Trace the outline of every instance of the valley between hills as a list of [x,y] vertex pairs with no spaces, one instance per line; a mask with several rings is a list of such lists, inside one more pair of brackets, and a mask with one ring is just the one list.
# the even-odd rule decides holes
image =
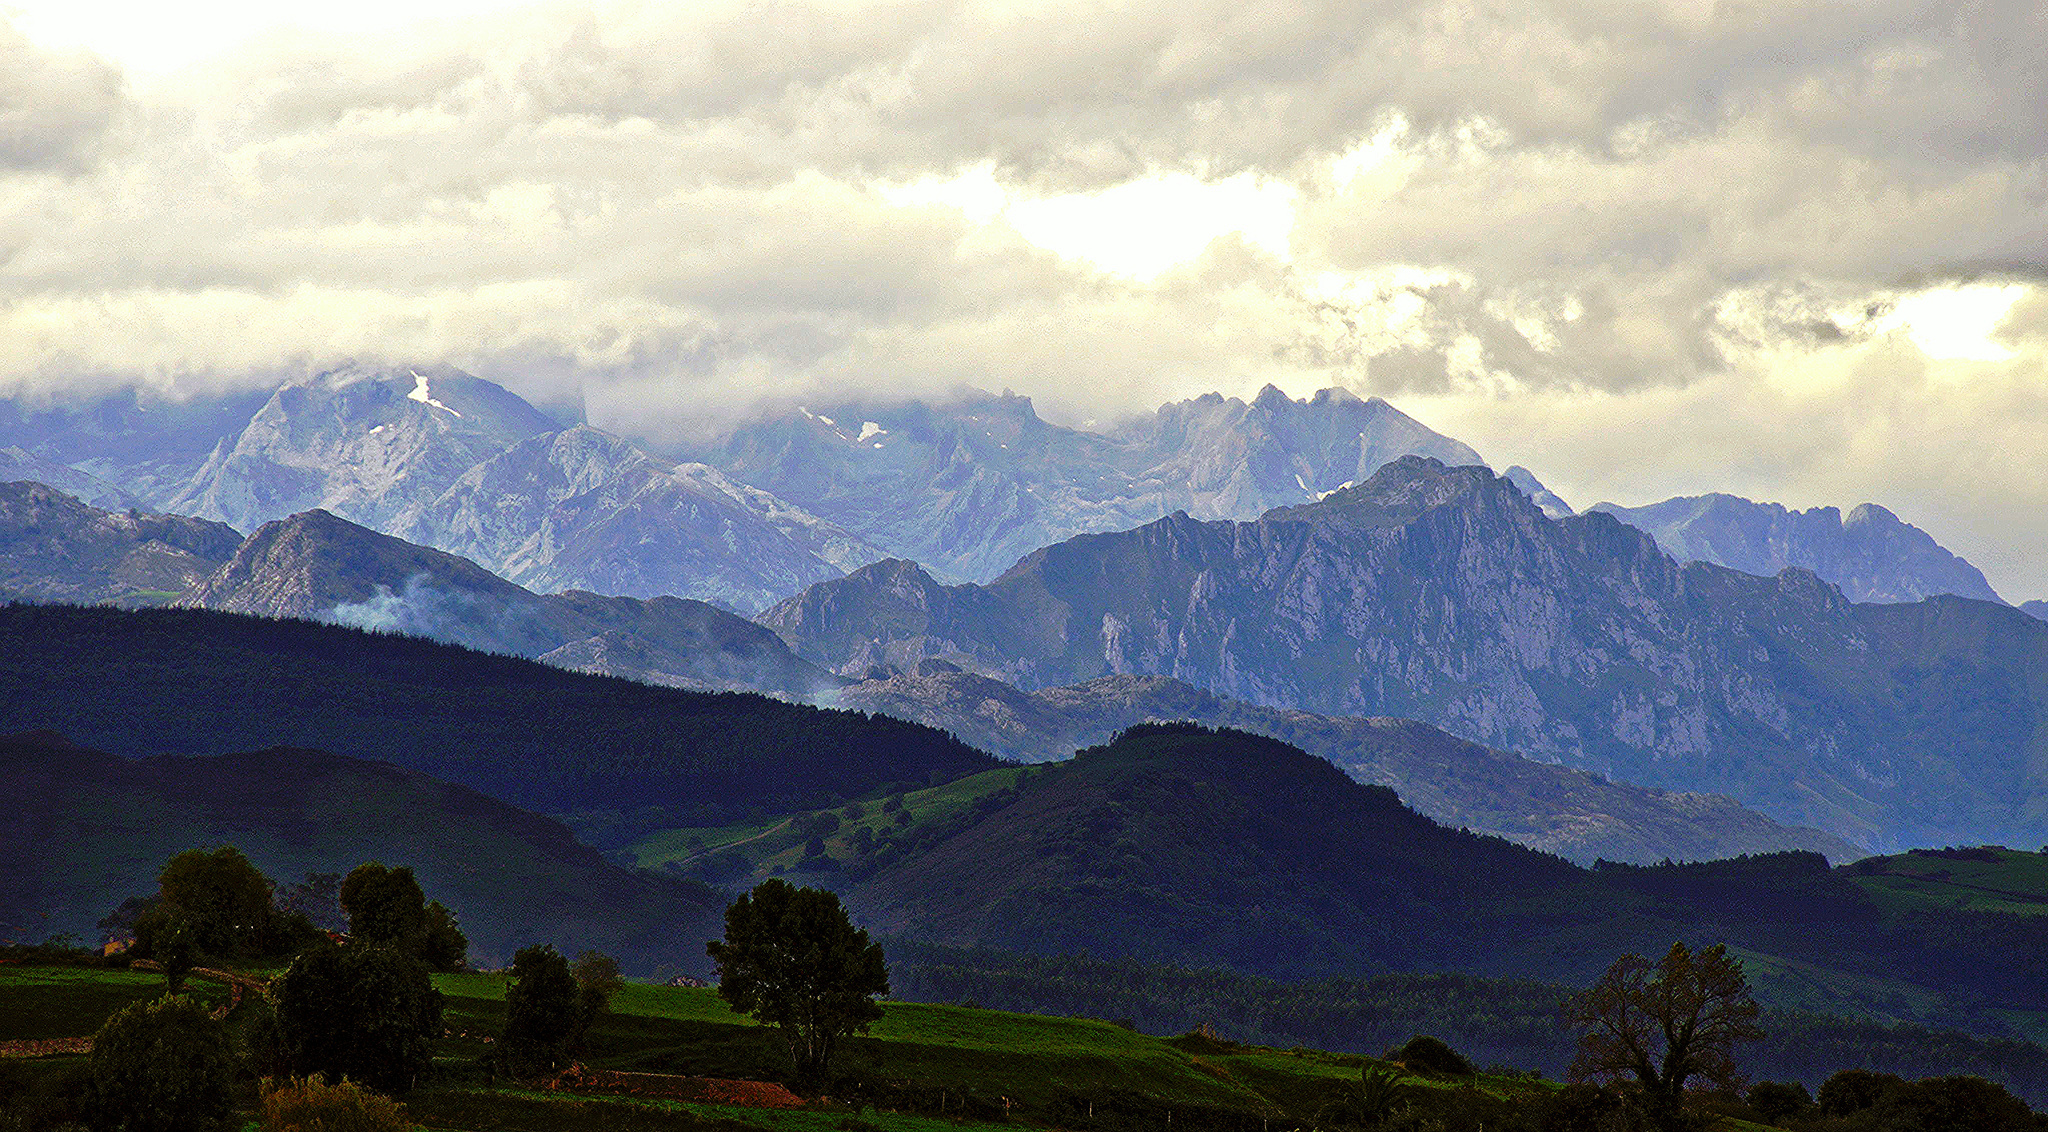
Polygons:
[[[403,867],[461,928],[468,960],[434,977],[450,1021],[429,1062],[484,1066],[508,1016],[506,969],[533,944],[610,957],[632,979],[587,1029],[578,1071],[536,1092],[450,1069],[407,1096],[413,1117],[439,1127],[888,1127],[1013,1123],[1114,1132],[1172,1119],[1217,1131],[1377,1125],[1344,1107],[1384,1068],[1414,1124],[1553,1128],[1575,1044],[1557,1010],[1625,955],[1725,944],[1762,1012],[1747,1074],[1816,1090],[1841,1069],[1984,1078],[2031,1104],[2048,1104],[2048,845],[2048,620],[2001,600],[1975,568],[1878,505],[1799,512],[1722,495],[1582,510],[1374,398],[1197,397],[1097,434],[1048,424],[1017,396],[794,407],[672,452],[550,417],[493,383],[444,367],[332,370],[253,396],[164,408],[130,397],[74,414],[9,406],[0,427],[0,944],[0,1042],[78,1041],[161,981],[104,955],[185,850],[230,845],[281,894],[376,862]],[[763,1031],[696,986],[719,975],[706,953],[736,897],[784,882],[829,893],[889,954],[891,998],[871,1033],[846,1046],[839,1107],[770,1109],[594,1086],[640,1075],[795,1084]],[[1721,1128],[1786,1127],[1740,1095],[1703,1099]],[[1471,1062],[1446,1076],[1401,1044],[1426,1034]],[[23,1096],[60,1097],[60,1056],[22,1070]]]

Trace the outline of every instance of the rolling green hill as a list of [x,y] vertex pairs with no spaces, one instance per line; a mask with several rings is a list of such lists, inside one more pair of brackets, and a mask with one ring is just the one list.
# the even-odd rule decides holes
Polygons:
[[[1331,766],[1273,739],[1183,725],[1147,725],[1021,780],[1012,795],[943,840],[861,876],[860,859],[841,867],[848,900],[876,931],[944,945],[1230,969],[1285,978],[1444,970],[1584,985],[1622,951],[1659,955],[1674,939],[1726,941],[1750,958],[1764,998],[1812,1010],[1964,1028],[1991,1035],[2039,1034],[2048,982],[2048,920],[1945,909],[1938,914],[1877,899],[1853,876],[1812,853],[1783,853],[1697,864],[1582,868],[1503,841],[1442,828],[1406,808],[1387,790],[1355,784]],[[876,842],[872,858],[892,851],[894,839]]]
[[1859,886],[1886,906],[1932,912],[1959,909],[2027,916],[2048,915],[2048,853],[1989,846],[1912,850],[1904,854],[1860,859],[1846,870]]
[[614,954],[634,970],[680,969],[702,974],[708,967],[702,941],[717,936],[725,898],[702,886],[613,865],[559,824],[469,790],[390,765],[312,751],[278,749],[215,757],[124,759],[39,734],[0,738],[0,842],[17,849],[0,855],[0,940],[35,940],[67,931],[97,943],[93,925],[127,897],[152,893],[165,860],[184,849],[232,842],[275,882],[290,883],[315,872],[344,873],[368,859],[413,867],[427,893],[454,911],[479,964],[499,964],[524,944],[546,940],[568,949],[595,948]]

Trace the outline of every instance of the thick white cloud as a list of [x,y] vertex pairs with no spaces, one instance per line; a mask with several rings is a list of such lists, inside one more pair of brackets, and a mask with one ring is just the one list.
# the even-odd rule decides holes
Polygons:
[[[1497,459],[1523,461],[1581,500],[1724,488],[1791,502],[1883,501],[1972,553],[2015,598],[2048,593],[2048,557],[2031,545],[2047,476],[2015,453],[2048,451],[2048,299],[2048,14],[2034,1],[1734,4],[1712,0],[1423,0],[853,4],[728,2],[546,6],[361,35],[275,33],[208,65],[134,86],[96,56],[43,50],[0,23],[0,390],[74,392],[141,380],[176,388],[248,382],[339,358],[454,361],[552,402],[577,389],[600,421],[673,437],[771,391],[1012,386],[1065,419],[1104,419],[1200,391],[1345,384],[1399,399]],[[1986,346],[1987,300],[1965,297],[1953,322],[1982,349],[1946,357],[1939,294],[1971,280],[2010,286],[2002,331]]]
[[40,48],[0,17],[0,174],[28,171],[75,172],[91,162],[125,106],[120,72],[102,59],[83,51],[56,52]]

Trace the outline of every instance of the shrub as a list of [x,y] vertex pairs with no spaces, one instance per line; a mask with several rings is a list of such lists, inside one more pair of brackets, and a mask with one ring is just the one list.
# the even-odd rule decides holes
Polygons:
[[262,1085],[259,1129],[263,1132],[414,1132],[415,1128],[400,1103],[344,1079],[332,1086],[318,1076],[307,1079],[292,1079],[279,1084],[266,1080]]
[[1816,1100],[1821,1115],[1832,1117],[1846,1116],[1872,1108],[1889,1093],[1905,1086],[1904,1079],[1895,1074],[1847,1068],[1836,1073],[1823,1082]]
[[1416,1035],[1392,1054],[1391,1060],[1399,1061],[1410,1069],[1425,1073],[1460,1076],[1476,1075],[1476,1069],[1469,1060],[1440,1039],[1426,1035]]
[[210,1132],[235,1128],[231,1098],[234,1064],[225,1028],[201,1006],[184,998],[169,996],[149,1002],[134,1003],[111,1016],[94,1037],[85,1107],[90,1128],[109,1132]]
[[1778,1123],[1803,1114],[1813,1107],[1813,1099],[1803,1083],[1763,1081],[1752,1087],[1745,1098],[1748,1106],[1767,1121]]

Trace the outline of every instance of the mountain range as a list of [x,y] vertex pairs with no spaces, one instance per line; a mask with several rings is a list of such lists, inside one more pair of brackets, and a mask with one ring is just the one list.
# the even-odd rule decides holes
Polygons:
[[1507,842],[1444,828],[1404,807],[1386,789],[1356,784],[1327,763],[1274,739],[1186,724],[1145,725],[1023,778],[1017,788],[937,841],[906,852],[878,837],[875,854],[893,863],[847,889],[846,899],[871,929],[951,946],[1231,969],[1284,978],[1420,970],[1528,977],[1583,986],[1622,953],[1659,954],[1675,939],[1725,941],[1741,956],[1764,1001],[1881,1018],[1915,1015],[2011,1034],[2000,1011],[2034,1012],[2048,977],[2033,948],[2048,930],[2048,918],[1915,905],[1891,897],[1883,879],[1829,867],[1816,853],[1784,853],[1697,864],[1585,869]]
[[[686,688],[760,691],[923,722],[1008,758],[1060,759],[1129,725],[1153,719],[1193,718],[1285,737],[1333,760],[1363,780],[1389,785],[1437,820],[1493,832],[1579,860],[1695,859],[1789,848],[1811,849],[1841,860],[1856,855],[1855,846],[1819,831],[1783,827],[1722,797],[1646,790],[1460,742],[1430,728],[1386,720],[1342,720],[1256,708],[1165,679],[1108,679],[1077,688],[1029,692],[953,670],[898,677],[838,690],[845,681],[798,657],[773,632],[708,604],[677,598],[633,599],[584,593],[533,594],[464,559],[383,535],[317,510],[267,524],[239,544],[227,527],[196,520],[140,519],[97,511],[49,489],[16,484],[1,490],[64,504],[61,515],[45,514],[34,525],[65,554],[44,553],[23,559],[12,550],[25,542],[0,508],[0,572],[41,580],[40,590],[0,589],[0,595],[43,600],[106,600],[104,593],[77,588],[50,593],[49,578],[127,578],[136,560],[154,562],[171,552],[157,541],[138,552],[131,541],[95,539],[101,529],[184,523],[213,534],[206,558],[177,557],[180,594],[150,593],[151,601],[274,618],[295,618],[409,634],[582,671]],[[143,605],[137,590],[126,589],[118,600]]]
[[1298,503],[1371,475],[1383,463],[1406,454],[1430,455],[1457,464],[1482,462],[1471,448],[1431,431],[1378,398],[1367,401],[1333,388],[1300,402],[1269,385],[1250,402],[1213,395],[1163,406],[1156,413],[1101,434],[1063,427],[1039,419],[1027,397],[964,391],[946,403],[849,403],[773,417],[737,428],[703,457],[733,474],[857,532],[891,555],[918,561],[947,580],[987,580],[1039,547],[1080,533],[1125,529],[1182,509],[1203,517],[1251,518],[1276,505]]
[[814,808],[869,794],[890,783],[944,781],[997,766],[994,758],[924,725],[856,712],[826,710],[749,693],[689,691],[582,673],[414,637],[300,620],[277,620],[199,609],[146,609],[0,604],[0,733],[53,730],[84,746],[129,756],[210,754],[288,747],[393,763],[543,814],[575,817],[578,831],[641,829],[734,819],[763,808]]
[[1651,534],[1667,552],[1682,561],[1707,561],[1757,575],[1772,576],[1792,567],[1808,570],[1839,588],[1853,602],[1911,602],[1942,593],[1992,602],[2001,600],[1978,569],[1939,545],[1930,535],[1876,504],[1863,503],[1845,514],[1831,506],[1799,511],[1719,493],[1694,497],[1679,497],[1636,509],[1601,502],[1589,510],[1605,512]]
[[241,542],[240,536],[226,525],[182,517],[101,510],[61,491],[33,482],[0,483],[0,597],[49,602],[138,605],[163,604],[193,589],[224,561]]
[[[1209,393],[1095,432],[1042,421],[1026,398],[964,390],[938,400],[795,406],[739,424],[680,461],[582,423],[565,426],[500,386],[446,366],[345,367],[288,381],[262,394],[219,394],[179,401],[126,391],[74,409],[0,403],[0,478],[39,481],[111,510],[146,509],[223,521],[242,531],[312,508],[469,559],[533,590],[699,598],[747,613],[888,555],[917,561],[942,581],[990,581],[1030,552],[1077,534],[1127,529],[1182,510],[1197,518],[1250,520],[1361,481],[1399,455],[1425,455],[1454,466],[1481,463],[1479,454],[1381,402],[1330,388],[1298,401],[1269,386],[1248,402]],[[1705,496],[1634,508],[1598,505],[1652,532],[1673,555],[1772,576],[1789,565],[1809,568],[1856,600],[1911,600],[1941,592],[1996,600],[1980,573],[1880,507],[1796,512],[1726,496]],[[1554,519],[1574,511],[1519,465],[1504,474]]]
[[1404,457],[1355,487],[1245,523],[1175,515],[1126,532],[1080,536],[1036,552],[988,585],[943,585],[915,564],[893,559],[815,586],[760,617],[806,657],[848,675],[911,670],[930,657],[1031,689],[1134,673],[1170,676],[1251,703],[1338,716],[1389,715],[1432,723],[1473,742],[1544,757],[1643,785],[1725,793],[1781,821],[1818,827],[1869,846],[2038,838],[2048,793],[2032,769],[2048,760],[2048,626],[2006,606],[1946,596],[1903,605],[1855,605],[1811,573],[1794,568],[1770,578],[1668,557],[1649,536],[1601,512],[1554,520],[1488,470]]

